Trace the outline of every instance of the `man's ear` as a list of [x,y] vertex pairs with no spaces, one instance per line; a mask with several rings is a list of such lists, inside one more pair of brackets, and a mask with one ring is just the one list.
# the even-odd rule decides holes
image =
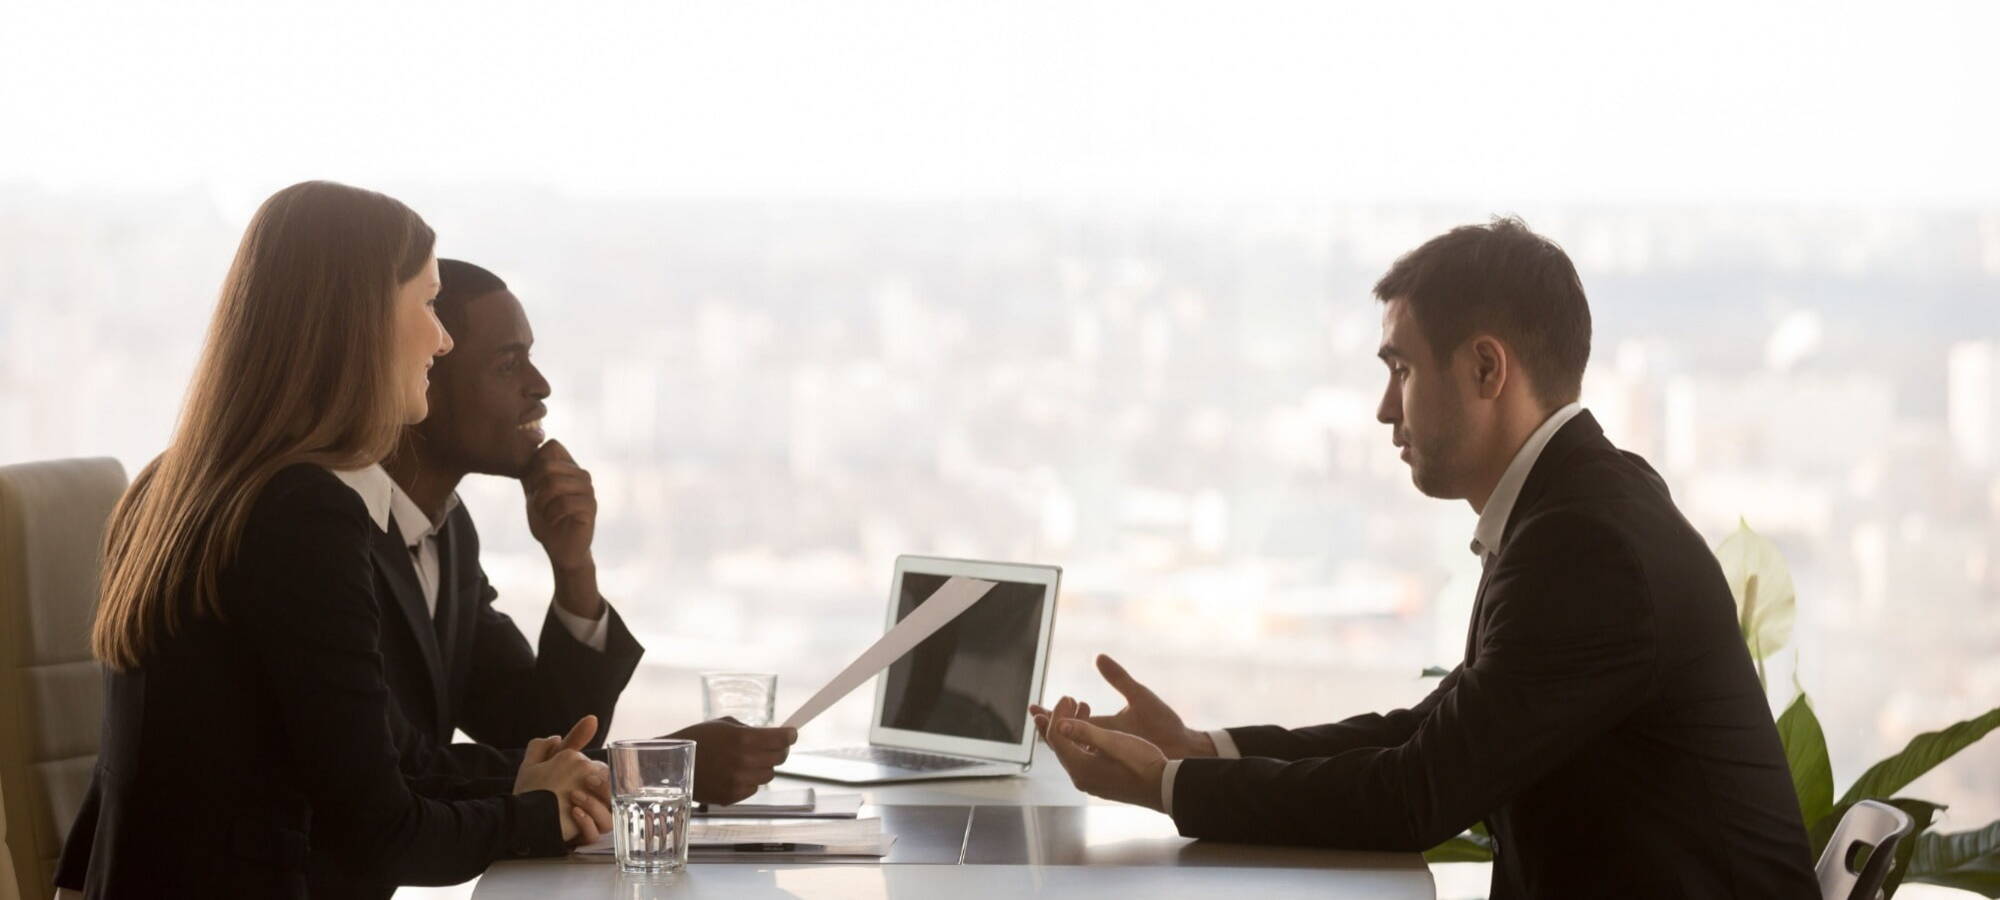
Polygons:
[[1490,335],[1477,335],[1468,342],[1468,347],[1475,392],[1479,398],[1487,400],[1496,399],[1511,376],[1511,359],[1504,344]]

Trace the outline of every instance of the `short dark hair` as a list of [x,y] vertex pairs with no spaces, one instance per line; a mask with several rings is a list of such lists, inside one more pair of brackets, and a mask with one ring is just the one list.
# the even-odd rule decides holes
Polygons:
[[469,301],[507,288],[506,283],[491,271],[477,265],[457,259],[439,258],[438,264],[441,287],[436,300],[437,315],[448,331],[458,335],[465,323],[465,304]]
[[1381,303],[1401,297],[1439,360],[1445,359],[1476,332],[1488,332],[1507,342],[1519,355],[1518,364],[1528,373],[1541,402],[1552,407],[1577,399],[1590,350],[1591,317],[1580,279],[1569,257],[1556,243],[1530,230],[1518,217],[1496,217],[1488,224],[1458,226],[1399,258],[1372,290]]

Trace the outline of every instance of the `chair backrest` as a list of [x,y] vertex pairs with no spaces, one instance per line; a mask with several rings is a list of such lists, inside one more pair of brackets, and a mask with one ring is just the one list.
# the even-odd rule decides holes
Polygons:
[[[1855,804],[1842,818],[1817,863],[1817,872],[1822,900],[1874,900],[1892,866],[1897,846],[1914,829],[1914,822],[1908,814],[1889,804],[1873,800],[1864,800]],[[1853,863],[1863,847],[1869,848],[1868,858],[1858,870]]]
[[0,787],[0,900],[19,900],[20,894],[11,853],[6,840],[6,827],[4,787]]
[[0,466],[0,790],[6,798],[6,840],[20,897],[50,897],[61,844],[84,798],[96,758],[103,707],[101,670],[88,649],[88,633],[97,600],[102,541],[109,514],[127,484],[122,467],[112,459],[79,459]]

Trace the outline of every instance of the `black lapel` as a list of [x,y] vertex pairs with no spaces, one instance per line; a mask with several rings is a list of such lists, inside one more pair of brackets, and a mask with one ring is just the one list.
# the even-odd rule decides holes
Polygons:
[[1486,590],[1492,570],[1499,565],[1499,554],[1504,552],[1508,537],[1546,493],[1549,485],[1566,466],[1568,458],[1580,448],[1592,443],[1609,444],[1604,439],[1602,429],[1588,411],[1581,411],[1550,437],[1526,478],[1510,513],[1492,563],[1484,565],[1468,630],[1465,661],[1469,666],[1476,657],[1476,647],[1483,630],[1481,620]]
[[439,529],[436,538],[438,546],[438,600],[435,613],[436,626],[446,671],[455,683],[458,674],[461,639],[459,634],[464,616],[456,597],[457,581],[454,577],[458,553],[458,529],[452,526],[456,510],[447,514],[444,526]]
[[392,518],[388,530],[376,534],[371,549],[378,567],[403,613],[402,619],[407,623],[425,660],[437,716],[440,723],[448,721],[449,710],[442,659],[431,619],[416,572],[414,560],[401,539],[401,532]]

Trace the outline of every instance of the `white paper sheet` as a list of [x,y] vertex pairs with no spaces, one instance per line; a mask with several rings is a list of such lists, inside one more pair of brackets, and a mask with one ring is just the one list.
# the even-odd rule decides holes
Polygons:
[[801,727],[863,683],[904,655],[940,628],[954,619],[996,586],[996,582],[953,576],[934,593],[900,621],[873,645],[782,723],[786,727]]
[[703,814],[740,817],[772,812],[796,813],[813,811],[817,804],[817,793],[813,787],[791,790],[773,790],[768,784],[759,789],[751,796],[734,804],[697,806],[695,815]]
[[693,813],[694,818],[723,819],[750,819],[767,821],[801,819],[853,819],[858,817],[864,798],[862,794],[845,794],[819,793],[813,809],[800,812],[732,812],[733,807],[714,808],[707,812],[697,811]]
[[[885,856],[895,841],[895,836],[884,833],[880,818],[816,822],[718,822],[695,820],[688,825],[690,856],[708,861],[751,861],[781,857]],[[607,833],[596,842],[576,847],[574,854],[588,858],[615,857],[613,837]],[[732,851],[729,846],[737,843],[793,843],[805,845],[789,851]]]

